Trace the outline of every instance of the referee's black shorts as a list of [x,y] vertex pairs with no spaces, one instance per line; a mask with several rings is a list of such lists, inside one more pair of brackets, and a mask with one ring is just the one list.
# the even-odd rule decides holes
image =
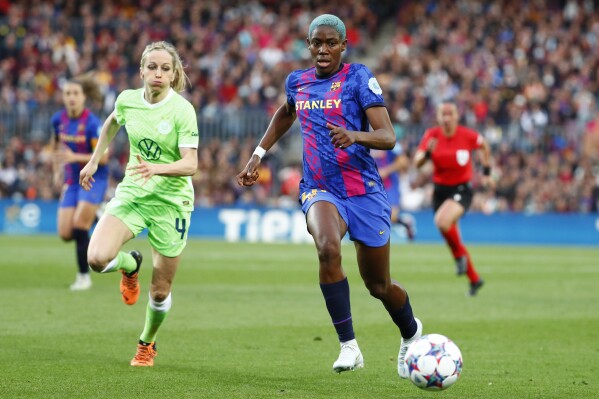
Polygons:
[[433,210],[436,212],[446,199],[452,199],[462,205],[465,211],[467,211],[472,203],[473,193],[472,187],[470,182],[454,185],[444,185],[436,184],[434,185],[433,200]]

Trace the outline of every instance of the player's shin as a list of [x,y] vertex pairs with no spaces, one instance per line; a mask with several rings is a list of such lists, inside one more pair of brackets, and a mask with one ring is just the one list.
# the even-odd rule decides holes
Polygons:
[[341,281],[329,284],[320,284],[327,308],[339,338],[339,342],[346,342],[355,338],[352,320],[350,303],[349,286],[347,278],[341,280]]
[[164,321],[172,305],[171,293],[169,293],[165,300],[161,302],[157,302],[150,296],[150,298],[146,310],[146,318],[143,332],[140,336],[140,340],[147,343],[156,342],[156,335],[159,328]]

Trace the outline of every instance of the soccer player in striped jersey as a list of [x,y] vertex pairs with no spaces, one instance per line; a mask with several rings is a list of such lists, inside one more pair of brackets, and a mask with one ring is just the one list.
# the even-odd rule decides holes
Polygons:
[[188,79],[177,51],[169,42],[153,42],[145,48],[141,58],[140,71],[143,87],[135,90],[124,90],[117,98],[114,110],[104,123],[96,149],[90,161],[80,173],[80,184],[86,189],[93,188],[95,172],[101,156],[121,126],[125,126],[130,141],[130,156],[123,181],[118,185],[114,198],[107,204],[106,209],[92,235],[87,260],[94,271],[103,273],[121,271],[121,292],[123,301],[129,305],[136,304],[141,289],[137,278],[143,258],[139,251],[123,252],[121,246],[148,228],[148,237],[152,250],[153,270],[144,328],[139,339],[136,353],[130,364],[134,366],[153,366],[156,353],[156,334],[172,306],[171,289],[182,251],[186,245],[188,228],[194,203],[194,192],[191,179],[197,168],[198,127],[196,112],[190,102],[178,93],[185,89]]
[[456,266],[456,274],[460,276],[466,274],[470,285],[468,292],[469,296],[474,296],[485,282],[480,277],[462,240],[458,224],[459,220],[471,205],[473,194],[471,183],[472,173],[472,151],[481,150],[481,161],[483,165],[483,184],[487,187],[494,187],[494,182],[490,175],[491,152],[488,143],[480,134],[473,130],[458,124],[459,118],[457,106],[449,101],[439,105],[437,112],[438,125],[426,131],[423,136],[414,157],[414,165],[420,169],[429,159],[433,162],[434,168],[433,175],[434,191],[433,195],[434,221],[450,249],[455,260]]
[[371,154],[375,160],[380,175],[384,185],[391,208],[391,223],[403,226],[405,229],[408,240],[414,240],[414,223],[413,219],[400,214],[401,195],[400,180],[400,171],[404,171],[408,169],[410,161],[404,152],[401,144],[397,142],[394,148],[388,151],[378,150],[372,150]]
[[84,75],[65,82],[62,88],[64,108],[53,115],[51,119],[52,132],[51,139],[54,155],[54,183],[62,187],[57,218],[59,236],[65,241],[75,241],[78,270],[75,281],[69,286],[72,291],[88,290],[92,285],[87,258],[87,252],[90,240],[89,231],[96,219],[97,210],[104,199],[108,184],[108,154],[104,153],[100,159],[94,187],[88,191],[83,190],[78,183],[80,169],[90,160],[93,151],[96,147],[101,123],[99,119],[86,105],[86,99],[100,100],[102,95],[98,86],[94,81],[92,75]]
[[324,300],[340,342],[340,353],[333,365],[333,371],[340,372],[363,367],[364,361],[355,336],[351,311],[349,284],[342,265],[341,242],[347,232],[354,242],[360,274],[370,294],[381,301],[399,330],[401,338],[397,372],[406,379],[405,355],[408,345],[422,334],[422,323],[414,317],[406,290],[390,277],[390,206],[370,149],[390,150],[395,144],[395,135],[378,82],[366,65],[342,63],[342,54],[347,44],[345,24],[335,15],[323,14],[314,19],[309,26],[307,43],[314,65],[311,69],[293,71],[286,79],[286,101],[278,108],[258,146],[245,167],[236,177],[241,186],[251,186],[256,182],[261,158],[288,130],[297,118],[300,123],[303,142],[303,177],[300,183],[300,202],[306,217],[307,227],[315,242],[319,263],[319,280]]

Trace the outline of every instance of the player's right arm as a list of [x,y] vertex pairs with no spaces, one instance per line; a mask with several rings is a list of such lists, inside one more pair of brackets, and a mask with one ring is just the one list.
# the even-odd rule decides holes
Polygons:
[[[286,101],[276,111],[259,144],[264,150],[268,150],[290,129],[296,118],[295,108]],[[237,181],[240,186],[252,186],[259,177],[257,169],[262,159],[258,155],[253,154],[243,170],[237,176]]]
[[413,163],[416,168],[422,167],[431,157],[432,152],[433,152],[438,140],[430,135],[428,130],[424,135],[420,144],[417,149],[413,159]]
[[386,178],[394,173],[404,172],[408,170],[410,162],[407,156],[403,152],[395,157],[393,161],[388,165],[379,169],[379,173],[382,179]]
[[93,153],[89,161],[81,171],[80,173],[79,184],[86,190],[90,189],[94,181],[93,176],[97,169],[98,165],[112,141],[118,132],[120,126],[117,121],[115,111],[113,111],[105,121],[102,127],[99,138]]
[[273,117],[266,131],[259,144],[259,146],[268,151],[291,127],[296,118],[295,108],[287,102],[286,102],[278,108]]

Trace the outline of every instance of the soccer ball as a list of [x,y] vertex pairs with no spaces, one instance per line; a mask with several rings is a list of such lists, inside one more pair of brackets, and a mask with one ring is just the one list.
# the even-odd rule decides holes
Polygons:
[[406,354],[406,363],[409,373],[409,379],[418,387],[425,390],[443,390],[453,385],[459,377],[462,370],[463,362],[461,352],[455,343],[447,337],[440,334],[429,334],[421,337],[415,341],[410,345]]

